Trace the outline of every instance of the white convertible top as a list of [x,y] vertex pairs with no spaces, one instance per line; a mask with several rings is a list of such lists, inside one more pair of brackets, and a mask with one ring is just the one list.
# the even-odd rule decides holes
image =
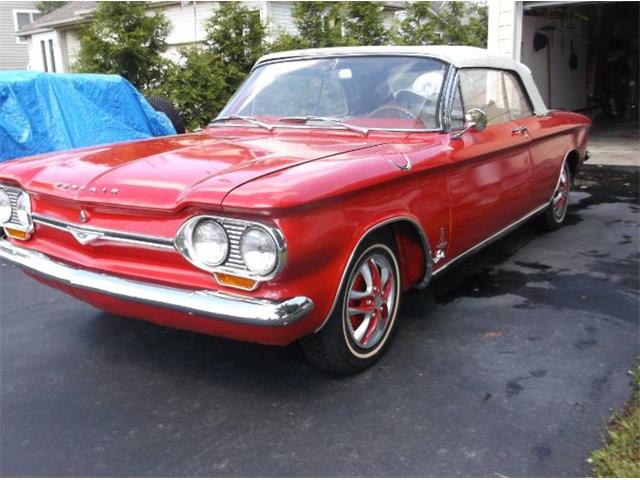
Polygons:
[[494,54],[485,49],[466,46],[379,46],[377,47],[344,47],[296,50],[273,53],[261,57],[256,64],[257,68],[261,63],[290,59],[327,57],[357,55],[411,55],[435,58],[450,64],[457,68],[483,67],[512,70],[518,73],[528,94],[536,115],[545,115],[548,111],[532,77],[531,72],[527,66],[514,60],[507,56]]

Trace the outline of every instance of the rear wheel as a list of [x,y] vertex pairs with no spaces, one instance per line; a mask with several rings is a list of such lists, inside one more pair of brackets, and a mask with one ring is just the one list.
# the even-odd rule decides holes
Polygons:
[[301,347],[308,360],[313,364],[325,370],[345,374],[352,374],[367,368],[378,360],[389,342],[396,319],[401,294],[399,265],[393,243],[383,237],[372,239],[359,248],[348,270],[346,280],[339,293],[338,301],[330,318],[322,330],[301,340]]
[[569,197],[571,186],[571,173],[568,164],[564,162],[558,185],[550,202],[541,219],[544,227],[549,230],[554,230],[558,228],[564,223],[569,203]]

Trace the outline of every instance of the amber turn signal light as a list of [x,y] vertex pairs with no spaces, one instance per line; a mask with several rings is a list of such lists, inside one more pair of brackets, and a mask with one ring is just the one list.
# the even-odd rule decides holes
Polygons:
[[223,273],[214,273],[215,277],[217,281],[220,285],[229,286],[246,290],[253,290],[257,283],[257,281],[250,279],[229,274]]
[[7,236],[8,236],[15,239],[22,240],[27,240],[30,238],[30,234],[27,232],[20,230],[5,227],[4,230]]

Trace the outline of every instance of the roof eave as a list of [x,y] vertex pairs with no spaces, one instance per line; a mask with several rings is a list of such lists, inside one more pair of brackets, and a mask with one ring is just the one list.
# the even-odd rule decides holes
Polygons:
[[90,15],[80,18],[68,19],[45,23],[38,25],[36,29],[30,30],[21,30],[16,32],[16,36],[21,37],[29,36],[37,33],[41,33],[65,27],[69,27],[79,25],[86,23],[90,20]]

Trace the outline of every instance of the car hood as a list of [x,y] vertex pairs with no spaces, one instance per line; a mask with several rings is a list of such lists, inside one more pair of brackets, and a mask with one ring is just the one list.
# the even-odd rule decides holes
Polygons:
[[257,178],[306,162],[377,145],[383,142],[350,136],[280,136],[274,135],[214,136],[206,131],[201,133],[150,139],[43,155],[11,162],[0,166],[0,178],[17,182],[25,189],[35,194],[52,195],[83,203],[93,203],[142,208],[176,210],[188,205],[220,205],[227,194],[237,187]]

